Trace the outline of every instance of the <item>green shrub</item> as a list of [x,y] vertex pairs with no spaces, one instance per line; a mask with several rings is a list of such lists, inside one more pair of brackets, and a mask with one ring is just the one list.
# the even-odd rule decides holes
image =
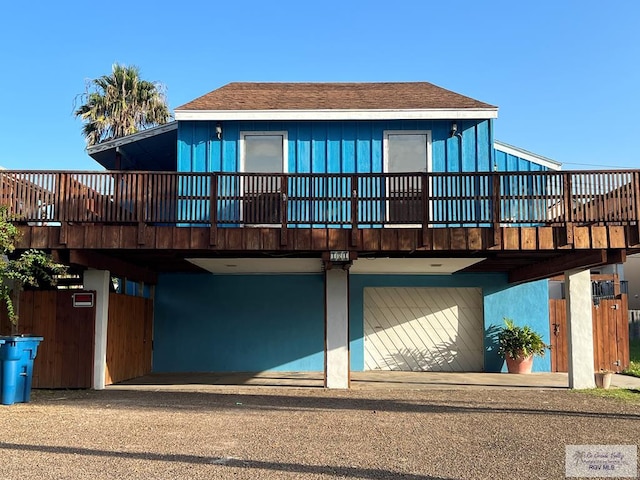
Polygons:
[[545,344],[539,334],[527,326],[516,326],[512,319],[504,318],[505,326],[498,332],[498,354],[506,358],[507,356],[514,359],[520,356],[525,357],[533,355],[544,356],[546,350],[549,346]]

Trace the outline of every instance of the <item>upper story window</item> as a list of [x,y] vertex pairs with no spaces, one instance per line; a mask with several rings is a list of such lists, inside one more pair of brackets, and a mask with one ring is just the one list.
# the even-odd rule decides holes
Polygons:
[[252,173],[282,173],[287,171],[287,132],[280,131],[256,132],[246,132],[240,132],[240,171]]
[[426,172],[431,171],[431,131],[384,131],[384,138],[385,172],[394,173],[417,172]]

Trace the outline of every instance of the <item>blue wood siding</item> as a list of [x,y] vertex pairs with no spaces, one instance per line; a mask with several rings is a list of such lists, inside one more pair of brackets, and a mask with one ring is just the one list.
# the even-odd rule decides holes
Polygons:
[[[384,147],[383,140],[385,131],[431,131],[432,172],[537,172],[547,168],[523,158],[494,149],[492,120],[474,121],[457,121],[458,135],[451,136],[452,121],[301,121],[293,122],[245,121],[221,122],[222,138],[218,139],[215,133],[217,121],[180,121],[178,129],[178,172],[237,172],[240,168],[240,131],[287,131],[287,173],[382,173],[384,166]],[[321,214],[327,211],[327,205],[317,205],[317,211],[311,216],[306,203],[292,206],[290,220],[294,222],[307,219],[325,222]],[[321,197],[335,194],[321,183],[313,187],[300,180],[288,186],[289,194],[304,194],[312,188],[315,196]],[[433,218],[445,218],[453,207],[447,199],[433,204]],[[518,179],[511,179],[504,187],[506,192],[521,192],[523,188]],[[230,201],[220,207],[226,212],[239,212],[239,202]],[[348,202],[332,206],[332,213],[338,208],[342,213],[341,218],[348,218]],[[179,194],[187,194],[194,191],[194,186],[180,183]],[[193,200],[177,205],[180,213],[194,207]],[[482,206],[470,201],[465,207],[466,212]],[[357,190],[362,193],[376,187],[363,184]],[[480,184],[473,186],[467,185],[465,191],[480,191]],[[529,194],[533,194],[534,184],[524,186]],[[207,185],[199,191],[207,195]],[[236,219],[240,213],[224,217]],[[206,221],[208,213],[203,213],[201,220]],[[448,226],[461,226],[467,224],[453,223]],[[509,221],[519,220],[511,214]],[[439,193],[440,186],[435,186],[435,194]],[[298,224],[298,227],[307,227],[311,224]],[[361,227],[368,227],[361,218]],[[451,220],[464,220],[453,216]],[[201,210],[208,212],[208,207]],[[382,204],[379,210],[383,213]]]
[[221,122],[223,132],[221,140],[217,139],[215,132],[216,122],[204,121],[180,121],[178,131],[178,171],[184,172],[199,171],[213,171],[234,172],[239,170],[239,149],[240,131],[288,131],[288,172],[293,173],[378,173],[383,171],[383,131],[388,130],[430,130],[432,134],[432,170],[436,172],[457,172],[492,171],[495,163],[500,171],[534,171],[542,169],[539,165],[493,150],[492,120],[466,120],[457,122],[461,137],[450,137],[451,121],[429,121],[423,120],[399,121],[307,121],[267,122],[232,121]]
[[511,154],[505,153],[495,148],[494,154],[495,170],[502,172],[525,172],[532,171],[530,172],[546,171],[549,169],[541,165]]

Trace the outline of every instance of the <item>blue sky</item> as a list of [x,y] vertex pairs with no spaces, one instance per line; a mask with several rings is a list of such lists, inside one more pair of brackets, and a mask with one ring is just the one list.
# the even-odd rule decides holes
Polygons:
[[143,78],[165,84],[171,109],[231,81],[426,81],[501,107],[495,125],[495,138],[564,163],[563,169],[639,168],[640,110],[640,3],[636,0],[610,1],[575,0],[499,1],[488,0],[430,1],[325,0],[321,2],[289,1],[194,1],[172,2],[120,1],[102,2],[37,0],[33,2],[6,2],[0,9],[0,48],[2,63],[0,78],[0,166],[13,169],[59,169],[90,170],[100,168],[86,153],[80,122],[72,116],[75,96],[83,92],[86,80],[109,73],[113,62],[140,66]]

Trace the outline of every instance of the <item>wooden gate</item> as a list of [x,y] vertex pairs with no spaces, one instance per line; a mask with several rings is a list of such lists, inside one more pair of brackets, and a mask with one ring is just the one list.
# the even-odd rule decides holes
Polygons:
[[[594,371],[605,369],[620,372],[629,366],[629,334],[627,313],[628,307],[626,294],[617,299],[607,299],[600,300],[598,305],[594,305],[592,310],[593,322],[594,356]],[[551,299],[550,303],[551,353],[552,372],[568,372],[568,347],[566,309],[566,299]]]
[[107,339],[106,377],[105,381],[107,385],[141,376],[151,372],[153,301],[149,299],[124,295],[111,292],[109,299],[109,313]]
[[[54,290],[50,291],[23,291],[20,297],[18,334],[35,334],[43,337],[34,364],[32,388],[90,388],[92,384],[94,345],[94,329],[95,307],[73,307],[73,293],[84,293],[77,290]],[[3,308],[0,320],[2,334],[10,334],[11,328]]]

